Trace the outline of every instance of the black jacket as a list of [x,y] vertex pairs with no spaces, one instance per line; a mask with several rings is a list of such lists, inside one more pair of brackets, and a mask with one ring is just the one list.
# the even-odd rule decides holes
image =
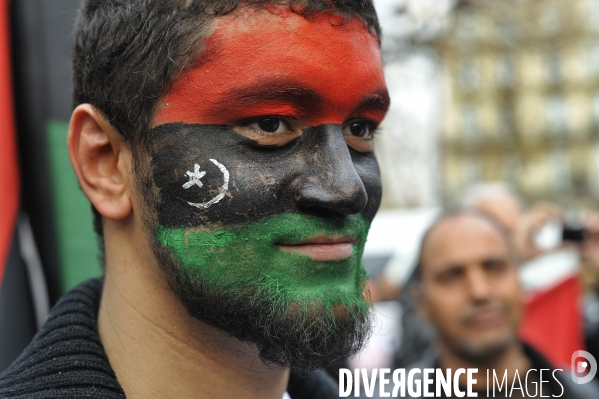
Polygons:
[[[51,312],[46,323],[21,355],[0,377],[0,398],[22,399],[77,398],[122,399],[125,395],[110,365],[97,331],[97,318],[102,289],[102,279],[95,279],[84,283],[64,295]],[[292,374],[288,386],[288,392],[292,399],[316,399],[339,398],[338,388],[332,379],[326,373],[318,371],[301,377]]]

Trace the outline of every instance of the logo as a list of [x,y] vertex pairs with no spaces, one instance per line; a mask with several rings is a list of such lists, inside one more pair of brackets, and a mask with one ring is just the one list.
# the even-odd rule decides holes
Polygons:
[[[214,159],[210,159],[211,162],[218,167],[223,174],[224,183],[217,196],[207,202],[201,203],[196,203],[188,202],[189,205],[201,209],[206,209],[222,200],[226,195],[228,189],[230,174],[226,167]],[[203,188],[203,184],[200,179],[206,175],[206,171],[200,171],[200,165],[196,163],[194,166],[194,172],[188,171],[185,173],[190,180],[181,186],[186,190],[196,186],[199,188]]]
[[587,351],[580,350],[573,353],[571,360],[571,376],[574,383],[579,384],[585,384],[591,381],[595,376],[597,372],[597,362],[595,358]]
[[[478,379],[478,368],[442,369],[438,368],[386,369],[359,369],[351,370],[341,368],[339,376],[339,397],[365,397],[369,398],[380,397],[410,397],[414,398],[431,397],[439,398],[446,397],[479,397],[479,392],[475,390]],[[549,382],[551,377],[562,388],[561,393],[552,392],[552,397],[564,397],[564,387],[556,374],[564,369],[530,369],[525,373],[520,374],[516,369],[514,376],[508,376],[508,370],[501,371],[493,369],[486,369],[486,398],[505,397],[509,398],[514,397],[514,391],[519,391],[516,396],[525,398],[550,397],[542,393],[544,385],[536,382],[529,383],[529,375],[533,375],[534,381],[539,378],[541,382]],[[578,351],[573,358],[573,362],[581,357],[586,359],[576,366],[585,371],[590,365],[593,372],[583,378],[576,375],[582,382],[574,381],[578,383],[586,383],[595,376],[596,366],[595,359],[585,351]],[[465,380],[465,386],[459,383]]]

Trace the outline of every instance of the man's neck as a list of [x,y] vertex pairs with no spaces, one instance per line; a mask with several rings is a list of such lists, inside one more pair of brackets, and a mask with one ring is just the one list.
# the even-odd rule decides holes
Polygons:
[[[522,346],[517,340],[510,345],[502,353],[483,363],[476,362],[465,359],[454,353],[450,350],[442,343],[437,343],[437,349],[439,356],[439,365],[444,369],[449,368],[453,371],[460,368],[477,368],[479,373],[473,374],[473,378],[477,380],[473,387],[476,390],[484,390],[487,386],[487,370],[489,370],[489,378],[493,379],[493,369],[502,379],[506,369],[508,381],[512,381],[517,371],[521,375],[525,374],[531,367],[530,359],[525,354]],[[459,382],[461,386],[467,386],[467,374],[461,374]]]
[[[191,317],[169,288],[148,248],[144,251],[127,251],[127,246],[121,245],[117,251],[111,251],[111,242],[106,241],[106,275],[98,319],[99,334],[113,369],[128,398],[214,398],[281,399],[285,391],[289,376],[288,371],[269,367],[260,360],[254,346],[245,344]],[[112,240],[116,239],[115,235],[111,235]]]

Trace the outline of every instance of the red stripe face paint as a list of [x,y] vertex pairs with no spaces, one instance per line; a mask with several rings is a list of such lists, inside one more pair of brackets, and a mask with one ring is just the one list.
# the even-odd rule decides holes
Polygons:
[[388,103],[378,42],[357,17],[344,22],[329,14],[305,18],[285,8],[278,8],[268,11],[252,11],[246,8],[224,17],[218,18],[214,32],[202,45],[204,49],[194,67],[183,73],[165,97],[155,117],[153,126],[173,122],[181,122],[191,124],[232,124],[262,116],[283,116],[298,121],[301,128],[326,124],[345,124],[355,118],[366,119],[377,125],[383,119]]

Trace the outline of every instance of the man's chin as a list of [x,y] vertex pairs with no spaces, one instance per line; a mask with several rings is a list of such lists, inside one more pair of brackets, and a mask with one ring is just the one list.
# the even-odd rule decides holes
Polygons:
[[190,315],[214,327],[239,340],[256,346],[261,360],[273,367],[280,367],[299,372],[305,372],[324,367],[336,361],[352,356],[361,350],[370,333],[371,319],[370,304],[364,297],[362,287],[349,294],[345,292],[339,295],[329,292],[320,298],[305,300],[285,297],[264,287],[252,287],[243,289],[225,290],[192,280],[183,273],[171,274],[171,287]]
[[516,342],[515,337],[511,334],[506,334],[502,336],[487,337],[476,340],[471,340],[461,345],[458,351],[458,355],[462,358],[477,364],[482,364],[491,363],[505,354],[508,349]]
[[302,309],[298,312],[294,310],[286,315],[282,311],[281,316],[273,318],[270,325],[269,332],[254,337],[250,342],[256,344],[259,350],[260,357],[265,361],[277,366],[288,368],[296,372],[305,372],[324,367],[334,362],[351,357],[359,352],[363,347],[370,333],[371,315],[369,305],[365,302],[362,304],[336,304],[330,308],[320,303],[305,304],[295,303],[288,305],[288,309]]

